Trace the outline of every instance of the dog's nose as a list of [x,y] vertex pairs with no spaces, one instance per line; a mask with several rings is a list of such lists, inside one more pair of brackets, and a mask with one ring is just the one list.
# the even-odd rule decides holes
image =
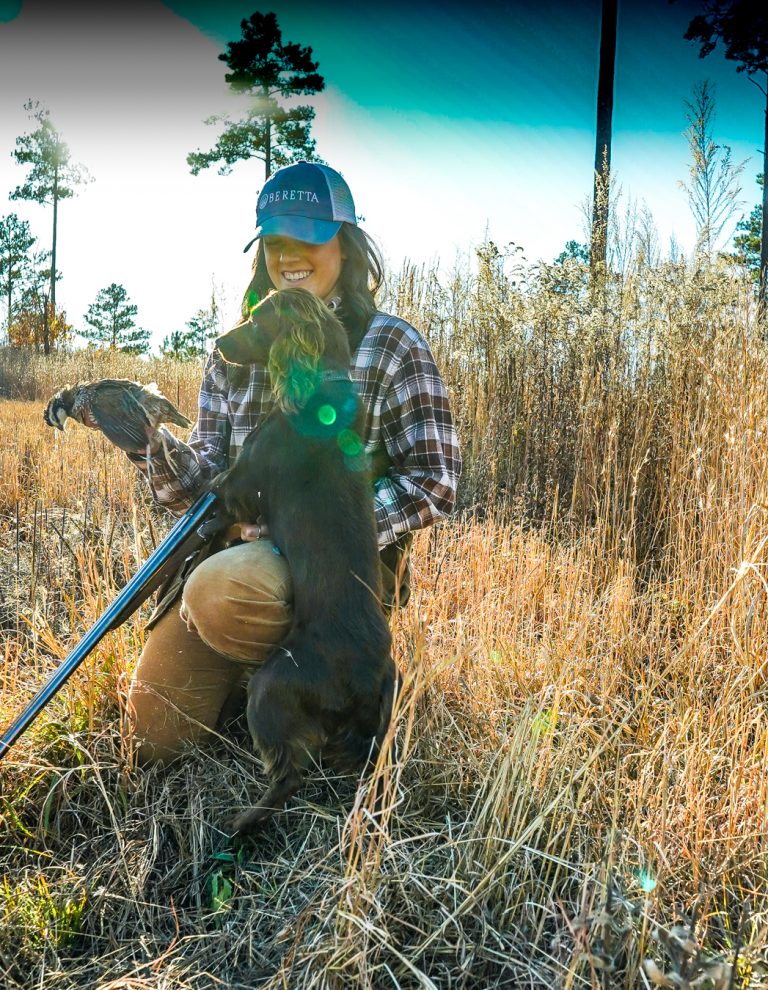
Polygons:
[[246,361],[248,356],[247,337],[247,331],[253,327],[249,321],[245,321],[215,339],[215,346],[225,359],[235,363]]

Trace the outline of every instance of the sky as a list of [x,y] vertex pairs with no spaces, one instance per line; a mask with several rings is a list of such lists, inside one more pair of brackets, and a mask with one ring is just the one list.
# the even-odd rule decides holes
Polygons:
[[[11,157],[17,136],[35,129],[22,105],[30,98],[42,102],[70,149],[73,162],[85,164],[93,178],[59,209],[57,303],[77,329],[99,290],[117,281],[138,307],[137,324],[151,332],[153,349],[209,302],[215,285],[225,327],[236,321],[253,254],[242,253],[255,225],[255,202],[264,177],[262,161],[241,162],[224,178],[213,167],[193,177],[185,155],[212,147],[219,131],[203,122],[214,113],[238,115],[246,99],[229,93],[219,55],[240,33],[240,21],[255,10],[275,12],[285,40],[311,46],[327,85],[321,94],[306,99],[317,109],[312,133],[320,156],[344,175],[352,191],[363,228],[378,242],[390,271],[397,272],[405,261],[449,269],[488,237],[499,245],[518,244],[529,261],[554,260],[569,239],[585,241],[584,206],[591,196],[601,0],[514,0],[368,5],[350,0],[275,0],[259,7],[254,0],[133,0],[129,3],[68,0],[0,0],[0,217],[12,212],[28,221],[42,248],[51,246],[52,208],[7,198],[27,174]],[[682,34],[699,7],[694,0],[619,0],[612,164],[623,197],[651,210],[665,252],[672,236],[685,252],[693,248],[695,228],[680,180],[687,178],[690,156],[685,139],[685,101],[705,77],[716,85],[716,140],[731,147],[734,160],[745,161],[742,198],[745,215],[757,201],[764,119],[762,95],[718,50],[704,60]]]

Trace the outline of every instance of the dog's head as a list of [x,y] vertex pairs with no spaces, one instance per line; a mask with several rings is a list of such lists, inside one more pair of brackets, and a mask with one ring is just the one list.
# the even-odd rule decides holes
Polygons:
[[279,334],[279,325],[280,321],[277,309],[277,292],[273,290],[257,305],[251,308],[248,318],[215,340],[215,347],[228,363],[243,365],[254,363],[266,364],[272,344]]
[[339,320],[323,301],[305,289],[296,288],[270,292],[250,313],[250,318],[217,339],[216,347],[227,362],[238,364],[258,363],[267,365],[276,402],[286,412],[294,412],[303,407],[317,388],[322,372],[321,361],[336,363],[346,369],[349,361],[349,347],[345,330]]

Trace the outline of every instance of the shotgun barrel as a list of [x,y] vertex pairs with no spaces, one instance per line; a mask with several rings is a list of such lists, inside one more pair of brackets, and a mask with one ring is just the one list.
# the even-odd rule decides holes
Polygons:
[[201,547],[227,524],[217,514],[220,509],[219,498],[214,489],[201,495],[184,515],[176,523],[168,535],[123,588],[111,604],[40,689],[26,708],[15,720],[0,738],[0,760],[4,757],[16,741],[108,632],[118,627],[131,616],[168,575],[172,573],[193,553]]

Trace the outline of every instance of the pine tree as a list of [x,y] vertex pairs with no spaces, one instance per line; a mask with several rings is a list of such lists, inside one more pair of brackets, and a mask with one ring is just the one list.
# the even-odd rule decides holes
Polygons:
[[[51,203],[53,207],[53,228],[51,258],[50,305],[54,315],[56,306],[55,290],[57,278],[56,269],[58,212],[59,201],[74,196],[74,185],[92,181],[85,167],[71,164],[69,148],[51,122],[49,112],[37,102],[29,101],[24,105],[31,119],[37,121],[38,127],[34,132],[16,138],[16,150],[11,154],[19,164],[32,166],[25,183],[14,190],[8,198],[34,201],[44,205]],[[43,351],[50,354],[50,341],[46,338]]]
[[225,123],[225,127],[214,148],[206,152],[191,152],[186,159],[193,175],[220,161],[219,174],[229,174],[234,163],[252,158],[264,160],[266,178],[278,167],[303,159],[315,160],[315,142],[310,137],[310,127],[315,115],[314,109],[307,105],[286,108],[280,101],[300,95],[309,95],[322,91],[325,79],[317,73],[318,63],[312,60],[312,49],[290,42],[284,43],[275,13],[255,13],[241,22],[242,39],[228,43],[226,52],[218,56],[232,70],[224,76],[232,91],[252,95],[252,104],[244,118],[234,121],[224,114],[206,119],[207,124]]
[[[15,346],[32,346],[39,352],[48,353],[69,342],[72,330],[63,311],[54,312],[50,302],[51,264],[49,251],[33,251],[25,260],[23,272],[21,298],[14,310],[14,316],[9,328],[9,342]],[[61,279],[61,273],[56,273],[56,280]]]
[[[759,282],[761,239],[763,211],[762,203],[757,203],[748,217],[743,217],[736,225],[736,234],[733,240],[734,253],[724,254],[726,258],[744,266],[751,271],[755,282]],[[757,176],[758,185],[763,186],[765,177],[761,174]]]
[[207,354],[211,340],[216,334],[216,313],[211,309],[205,310],[201,309],[186,323],[187,331],[178,330],[171,333],[168,337],[164,338],[161,348],[162,355],[184,360],[202,358]]
[[101,348],[139,354],[148,352],[149,348],[150,332],[137,328],[134,319],[138,311],[136,305],[129,302],[126,289],[121,285],[114,283],[99,291],[95,302],[90,305],[84,318],[91,328],[78,331],[81,336],[94,345]]
[[569,260],[574,260],[579,262],[588,263],[590,256],[589,246],[572,239],[566,242],[564,249],[554,260],[553,264],[562,265]]
[[7,327],[10,328],[13,318],[13,298],[15,290],[21,285],[28,260],[28,254],[37,239],[31,235],[29,223],[21,220],[16,214],[12,213],[0,220],[0,286],[7,305]]

